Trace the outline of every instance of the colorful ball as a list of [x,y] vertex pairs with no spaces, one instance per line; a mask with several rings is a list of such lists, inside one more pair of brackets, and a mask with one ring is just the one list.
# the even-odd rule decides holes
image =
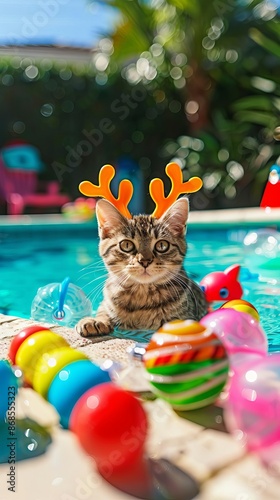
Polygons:
[[191,410],[209,405],[217,399],[226,382],[229,368],[227,355],[224,346],[217,336],[211,329],[191,320],[175,321],[165,324],[153,335],[145,353],[143,359],[152,391],[158,396],[169,402],[175,410]]
[[27,337],[22,343],[18,349],[15,359],[16,364],[23,370],[24,378],[29,384],[33,385],[33,380],[35,369],[37,369],[37,363],[45,353],[61,347],[64,347],[69,345],[65,339],[51,331],[47,330],[45,331],[37,332]]
[[92,456],[96,461],[99,469],[104,472],[106,468],[111,470],[113,475],[115,469],[130,469],[133,462],[137,462],[142,460],[144,445],[146,439],[148,426],[146,414],[141,403],[132,394],[117,386],[111,383],[103,383],[89,390],[79,399],[72,412],[70,420],[70,428],[77,436],[82,446],[88,454]]
[[33,389],[47,399],[48,390],[53,380],[57,373],[67,365],[72,362],[88,358],[83,352],[79,351],[68,346],[66,347],[62,345],[57,348],[52,350],[49,352],[46,351],[43,356],[41,356],[36,365],[33,380]]
[[259,451],[280,442],[280,354],[273,354],[259,360],[250,360],[244,364],[232,378],[229,390],[224,413],[225,421],[228,430],[241,437],[244,443],[250,451]]
[[268,345],[267,338],[258,321],[248,314],[244,312],[239,312],[234,309],[228,308],[221,308],[205,316],[200,322],[205,327],[212,329],[217,335],[223,343],[231,360],[233,355],[241,351],[252,352],[250,351],[266,354],[268,350]]
[[31,326],[26,328],[16,335],[13,339],[10,345],[8,356],[10,360],[14,365],[17,352],[22,343],[31,335],[35,333],[39,333],[45,332],[43,333],[50,331],[50,330],[39,325],[33,325]]
[[255,320],[259,321],[260,319],[259,314],[256,308],[250,302],[240,299],[238,300],[232,300],[227,302],[220,307],[223,308],[228,308],[233,309],[237,311],[243,312],[251,315]]
[[55,376],[49,388],[47,397],[49,402],[56,408],[60,416],[60,423],[64,428],[68,428],[69,424],[69,419],[74,406],[82,395],[91,388],[101,383],[110,382],[109,374],[94,364],[89,360],[78,360],[63,367]]

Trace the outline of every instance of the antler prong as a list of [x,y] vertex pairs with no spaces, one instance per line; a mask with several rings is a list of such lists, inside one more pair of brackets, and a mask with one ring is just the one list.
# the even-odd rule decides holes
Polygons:
[[86,196],[91,197],[101,197],[106,199],[112,203],[125,217],[130,218],[132,217],[127,207],[132,197],[133,193],[133,186],[131,182],[126,179],[121,181],[119,187],[118,194],[118,198],[115,198],[111,191],[110,184],[112,180],[115,175],[115,170],[113,166],[108,164],[102,167],[99,173],[99,185],[95,185],[89,181],[84,181],[80,183],[79,188],[80,192]]
[[171,188],[169,193],[167,197],[164,196],[163,182],[157,178],[152,180],[150,183],[149,189],[151,197],[156,205],[155,209],[152,216],[157,218],[161,217],[166,210],[175,202],[180,194],[185,194],[195,192],[199,190],[202,186],[202,180],[198,177],[193,177],[187,181],[183,183],[183,175],[180,166],[173,162],[166,166],[165,170],[167,175],[171,181]]

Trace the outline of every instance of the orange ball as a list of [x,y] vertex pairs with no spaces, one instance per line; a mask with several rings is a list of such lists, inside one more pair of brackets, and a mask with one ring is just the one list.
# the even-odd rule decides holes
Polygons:
[[257,322],[261,319],[257,310],[251,303],[247,301],[242,299],[237,299],[239,300],[232,300],[227,302],[220,307],[223,308],[230,308],[240,312],[243,312],[251,315]]

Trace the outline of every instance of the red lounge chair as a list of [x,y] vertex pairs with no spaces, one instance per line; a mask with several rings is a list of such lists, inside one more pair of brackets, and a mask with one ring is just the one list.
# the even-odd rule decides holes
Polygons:
[[38,173],[43,167],[40,157],[39,152],[35,147],[25,143],[16,143],[4,147],[0,153],[0,196],[7,202],[7,211],[8,215],[19,215],[23,213],[25,206],[40,207],[40,208],[53,207],[60,207],[71,200],[68,196],[59,193],[59,182],[53,181],[48,183],[46,192],[41,193],[37,192],[38,177]]

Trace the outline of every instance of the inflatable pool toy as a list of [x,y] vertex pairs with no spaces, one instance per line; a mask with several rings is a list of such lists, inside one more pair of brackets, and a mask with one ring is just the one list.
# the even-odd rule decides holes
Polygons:
[[90,199],[79,197],[73,202],[69,202],[62,206],[62,213],[67,217],[72,219],[85,220],[89,220],[95,217],[95,211],[96,201],[90,198]]
[[211,329],[191,320],[168,322],[154,333],[143,357],[143,361],[152,390],[155,394],[169,402],[173,408],[180,410],[190,410],[209,405],[216,400],[226,383],[228,371],[228,360],[225,348],[219,338]]
[[110,381],[109,374],[90,361],[84,353],[70,347],[66,340],[57,334],[38,325],[34,325],[25,329],[21,332],[12,340],[9,351],[9,359],[18,365],[22,369],[25,381],[29,383],[33,388],[53,405],[59,413],[61,425],[67,429],[72,410],[79,399],[87,390],[97,384]]
[[259,321],[249,314],[229,308],[224,307],[212,312],[205,316],[200,322],[204,327],[209,328],[216,334],[223,343],[229,356],[230,363],[233,355],[243,352],[255,352],[263,354],[266,354],[268,350],[268,345],[267,338],[259,323]]
[[280,232],[272,229],[261,229],[248,232],[243,241],[246,265],[257,271],[262,275],[266,274],[275,276],[280,274]]
[[279,447],[277,459],[279,462],[280,454],[280,354],[273,354],[257,361],[249,359],[238,371],[232,378],[228,393],[224,414],[226,426],[230,432],[237,436],[242,436],[242,440],[249,451],[257,451],[258,455],[271,447],[275,450],[275,446]]
[[260,317],[258,312],[256,308],[250,302],[240,299],[238,300],[232,300],[225,303],[221,306],[221,309],[229,309],[227,308],[233,309],[237,311],[246,313],[251,315],[256,321],[260,321]]
[[71,283],[69,278],[67,278],[61,283],[52,283],[38,289],[37,293],[33,300],[31,307],[31,316],[33,320],[49,323],[55,323],[63,326],[74,327],[81,318],[92,315],[92,305],[90,301],[86,296],[82,289]]
[[201,280],[200,285],[205,294],[206,299],[208,302],[230,300],[241,299],[243,292],[241,285],[238,280],[240,269],[240,265],[232,265],[224,271],[218,271],[210,273]]

